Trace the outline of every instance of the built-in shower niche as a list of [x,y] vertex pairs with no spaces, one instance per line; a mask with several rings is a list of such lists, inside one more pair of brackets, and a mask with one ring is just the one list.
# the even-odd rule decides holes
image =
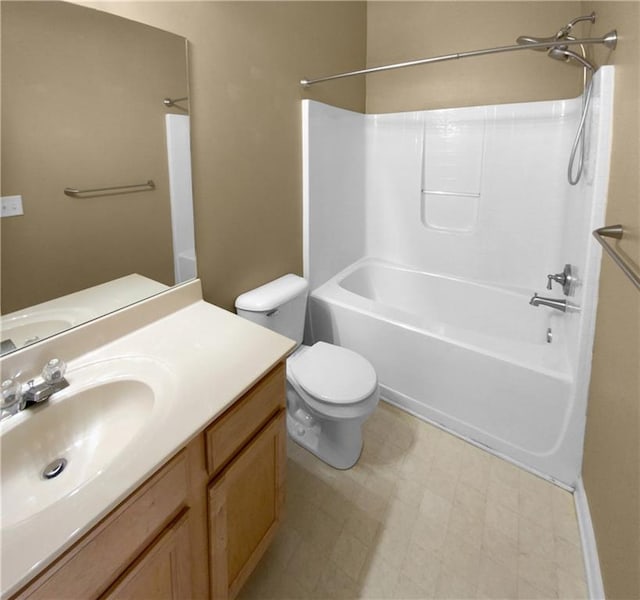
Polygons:
[[[304,100],[304,269],[311,286],[306,342],[321,340],[341,344],[365,356],[377,370],[383,398],[422,418],[430,420],[544,476],[572,487],[580,473],[600,259],[600,250],[590,232],[603,224],[609,170],[613,88],[613,67],[601,67],[594,79],[594,101],[589,112],[585,175],[576,187],[567,182],[568,160],[581,113],[581,98],[541,102],[374,115],[363,115]],[[561,272],[567,262],[573,266],[579,280],[572,296],[565,297],[559,285],[547,290],[547,275]],[[568,301],[567,313],[528,303],[534,293]]]

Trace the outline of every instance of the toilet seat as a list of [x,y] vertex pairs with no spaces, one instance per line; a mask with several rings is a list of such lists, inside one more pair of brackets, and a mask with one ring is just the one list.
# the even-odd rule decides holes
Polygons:
[[363,357],[348,349],[323,342],[318,342],[289,360],[287,366],[290,373],[301,388],[316,401],[332,405],[349,405],[364,401],[376,391],[378,383],[375,371],[370,363]]

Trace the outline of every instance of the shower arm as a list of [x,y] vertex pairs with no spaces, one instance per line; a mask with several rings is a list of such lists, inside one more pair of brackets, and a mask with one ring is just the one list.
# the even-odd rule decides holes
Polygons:
[[601,37],[576,39],[562,39],[555,41],[546,41],[534,43],[528,43],[511,45],[437,56],[388,65],[379,66],[312,79],[302,79],[299,84],[306,88],[318,83],[349,77],[392,70],[409,67],[447,61],[457,59],[531,49],[550,49],[556,47],[565,47],[573,45],[585,45],[602,44],[611,50],[615,49],[617,42],[617,31],[613,30]]

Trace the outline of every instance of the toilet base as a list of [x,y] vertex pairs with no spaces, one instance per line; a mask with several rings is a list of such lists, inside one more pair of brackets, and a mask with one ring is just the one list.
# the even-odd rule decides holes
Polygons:
[[349,469],[357,463],[363,447],[362,428],[363,419],[351,419],[343,421],[321,421],[298,408],[293,415],[288,409],[286,420],[288,434],[292,440],[332,467],[342,470]]

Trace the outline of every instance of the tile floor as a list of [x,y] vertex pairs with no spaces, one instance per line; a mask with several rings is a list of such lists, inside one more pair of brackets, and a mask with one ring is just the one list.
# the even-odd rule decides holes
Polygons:
[[587,598],[577,522],[571,495],[557,487],[382,402],[365,426],[365,446],[359,463],[349,471],[335,471],[292,442],[288,445],[287,500],[285,520],[276,539],[239,595],[242,600],[329,598],[403,599],[440,598]]

